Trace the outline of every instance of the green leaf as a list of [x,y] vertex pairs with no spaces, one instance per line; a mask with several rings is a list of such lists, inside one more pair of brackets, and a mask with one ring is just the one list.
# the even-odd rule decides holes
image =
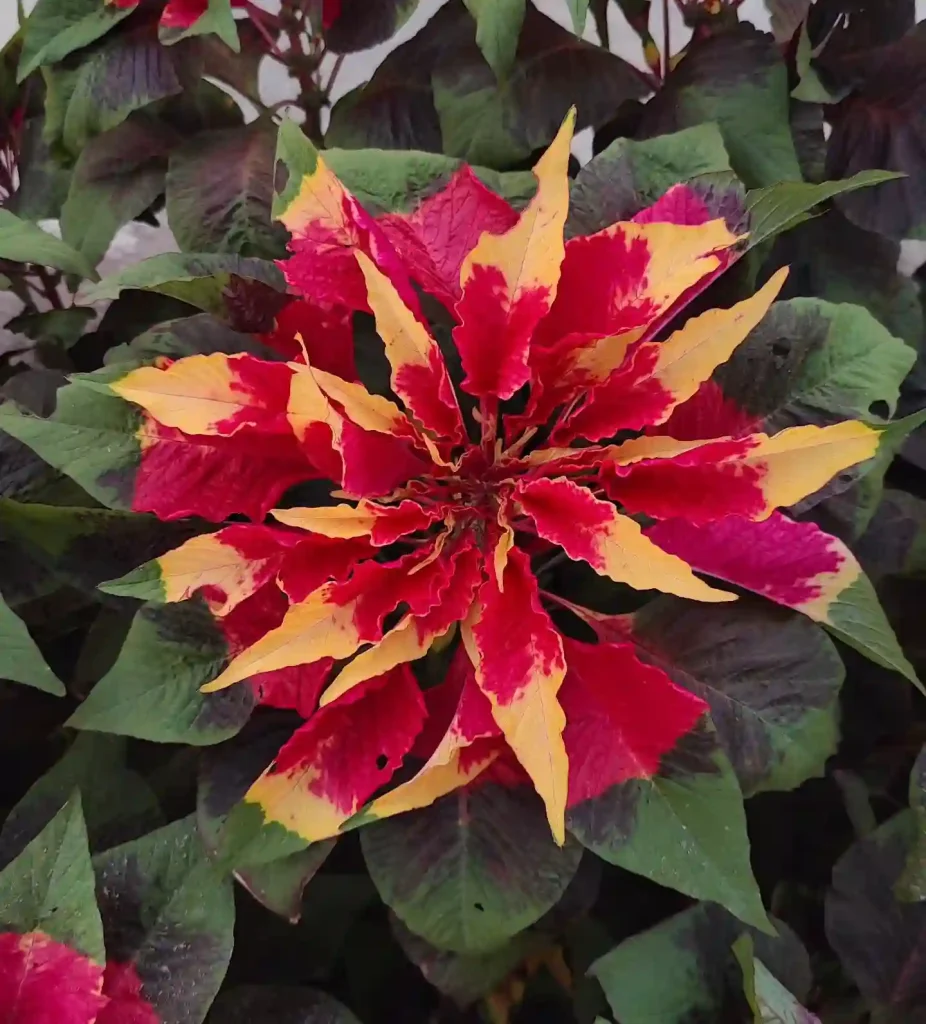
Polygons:
[[[367,209],[374,213],[411,212],[426,198],[440,190],[464,163],[460,160],[438,154],[402,151],[330,149],[324,152],[324,159],[338,177]],[[500,172],[476,166],[471,168],[484,184],[517,207],[525,206],[536,190],[536,180],[531,172]]]
[[871,187],[903,176],[891,171],[870,170],[861,172],[847,179],[816,184],[791,181],[780,182],[751,190],[746,197],[751,217],[751,230],[747,248],[752,249],[769,239],[791,229],[804,221],[815,206],[838,195],[864,188]]
[[94,877],[79,794],[75,794],[15,859],[0,872],[0,930],[24,933],[39,931],[102,964],[106,958],[103,930],[94,894]]
[[909,779],[909,799],[915,826],[915,838],[906,859],[904,869],[895,886],[895,892],[899,900],[914,902],[926,900],[926,747],[923,747],[915,762]]
[[229,815],[292,734],[292,728],[283,726],[278,719],[269,717],[252,720],[237,736],[205,752],[201,760],[197,798],[197,823],[206,848],[217,863],[234,868],[236,878],[264,906],[294,923],[301,919],[303,890],[335,847],[336,839],[313,843],[303,848],[277,855],[273,847],[276,832],[270,828],[261,829],[243,845],[236,845],[238,834],[227,827]]
[[0,831],[0,864],[7,863],[38,835],[47,822],[64,807],[77,790],[80,796],[91,851],[104,849],[138,835],[148,828],[161,823],[161,814],[153,791],[139,774],[126,766],[126,741],[120,737],[87,733],[78,734],[62,758],[32,785],[24,797],[7,816]]
[[78,297],[79,304],[88,305],[117,298],[126,289],[141,289],[155,292],[179,299],[213,315],[221,315],[225,309],[224,293],[234,276],[259,282],[281,291],[284,287],[282,274],[274,264],[267,261],[228,254],[209,254],[165,253],[148,258],[104,279],[94,286],[82,290]]
[[0,525],[7,536],[21,544],[36,560],[50,569],[60,581],[93,594],[101,583],[126,573],[141,561],[146,562],[176,547],[202,529],[190,521],[164,523],[152,515],[93,508],[70,508],[0,499]]
[[652,602],[634,616],[632,638],[641,656],[665,670],[673,680],[707,702],[720,740],[746,797],[765,790],[792,790],[810,778],[823,776],[827,759],[835,753],[839,738],[839,694],[845,673],[841,659],[825,632],[804,617],[751,597],[741,597],[733,607],[722,609],[666,597]]
[[732,944],[733,952],[742,969],[745,994],[754,1016],[754,1024],[820,1024],[819,1019],[804,1008],[788,990],[762,962],[755,957],[752,936],[744,934]]
[[[407,151],[332,148],[324,151],[325,162],[365,208],[374,214],[394,212],[408,213],[415,209],[421,201],[447,184],[453,175],[464,163],[460,160],[434,153]],[[284,119],[279,130],[276,155],[277,185],[272,212],[274,217],[279,216],[296,197],[302,178],[314,169],[318,151],[294,122]],[[508,199],[515,206],[525,206],[536,190],[536,180],[530,172],[498,172],[485,168],[471,168],[487,187]]]
[[437,62],[431,73],[433,101],[439,120],[444,152],[470,162],[503,169],[525,160],[551,142],[571,105],[577,107],[577,129],[604,124],[623,101],[642,97],[647,89],[633,68],[616,55],[578,38],[528,3],[515,63],[500,83],[463,26],[454,27],[457,49]]
[[74,728],[134,737],[155,742],[184,743],[196,746],[214,744],[235,734],[246,721],[253,706],[253,694],[247,683],[213,694],[202,694],[199,687],[215,678],[227,662],[227,645],[210,612],[197,600],[167,606],[145,605],[136,615],[123,648],[114,666],[98,683],[67,723]]
[[826,628],[831,634],[876,664],[900,673],[924,693],[924,688],[912,666],[904,654],[882,608],[871,581],[863,573],[852,585],[841,592],[837,601],[829,606]]
[[58,696],[64,696],[67,691],[48,666],[23,621],[11,610],[0,595],[0,678],[12,680]]
[[109,959],[133,964],[142,982],[142,996],[151,1003],[160,1020],[197,1023],[203,1020],[224,978],[232,954],[235,911],[232,884],[213,869],[200,842],[191,816],[94,857],[99,905]]
[[488,784],[477,788],[460,790],[425,808],[366,825],[359,832],[367,868],[383,900],[410,929],[438,948],[464,953],[482,952],[497,947],[540,918],[562,895],[577,869],[582,855],[579,845],[570,841],[562,848],[555,846],[539,799],[526,786],[514,789]]
[[906,810],[892,817],[866,838],[856,841],[837,862],[832,872],[832,887],[826,896],[825,913],[826,937],[839,958],[845,971],[858,987],[879,1022],[895,1024],[918,1020],[926,1010],[926,994],[921,983],[920,967],[926,954],[926,902],[902,902],[896,898],[895,887],[917,838],[917,824],[913,812]]
[[784,180],[801,181],[802,176],[790,128],[788,74],[782,55],[770,35],[743,21],[723,31],[697,35],[667,78],[666,83],[644,110],[642,132],[645,136],[660,135],[708,122],[718,124],[735,172],[748,188],[761,188]]
[[160,41],[166,45],[172,45],[186,38],[205,35],[214,35],[236,55],[240,52],[241,46],[230,0],[208,0],[206,9],[188,28],[182,29],[160,26]]
[[165,355],[175,359],[192,355],[219,352],[230,354],[248,353],[269,361],[283,358],[273,350],[259,342],[253,335],[240,333],[202,312],[190,316],[163,322],[137,336],[131,342],[108,349],[104,361],[108,366],[126,362],[138,365],[152,362],[157,358]]
[[71,53],[94,42],[132,13],[131,9],[120,8],[110,4],[102,4],[97,0],[38,0],[25,25],[23,43],[17,78],[20,82],[39,67],[60,61]]
[[0,259],[51,267],[97,281],[97,275],[88,261],[68,244],[7,210],[0,209]]
[[215,1004],[209,1018],[209,1024],[361,1024],[350,1010],[331,996],[320,991],[292,986],[239,986],[222,993]]
[[103,258],[120,228],[145,212],[163,194],[168,154],[178,138],[169,127],[142,112],[132,115],[120,125],[92,139],[83,147],[74,169],[67,198],[61,212],[62,237],[95,266]]
[[570,235],[594,233],[619,220],[627,220],[657,200],[675,184],[686,183],[706,197],[712,190],[733,191],[737,188],[720,131],[714,123],[706,123],[671,134],[643,140],[618,139],[591,159],[579,172],[570,187],[570,208],[566,232]]
[[94,311],[71,307],[63,309],[53,309],[36,313],[23,313],[7,322],[5,326],[7,330],[24,335],[46,345],[67,350],[79,341],[90,321],[94,319]]
[[68,94],[61,125],[61,139],[68,152],[78,155],[90,139],[122,124],[131,113],[183,92],[183,72],[179,55],[162,47],[153,31],[145,28],[119,34],[94,51],[80,64],[68,86]]
[[400,920],[393,916],[391,922],[393,933],[406,956],[416,965],[430,984],[460,1007],[466,1007],[491,994],[528,958],[542,953],[549,945],[549,937],[532,928],[522,931],[500,946],[483,953],[464,954],[438,949],[404,926]]
[[744,921],[766,931],[770,927],[749,862],[749,846],[741,792],[735,774],[712,727],[704,723],[680,739],[674,750],[664,757],[658,774],[648,779],[633,779],[613,787],[602,795],[576,805],[567,814],[567,828],[580,842],[606,861],[698,899],[713,900]]
[[504,79],[513,65],[518,47],[518,41],[525,15],[526,0],[462,0],[476,22],[476,42],[498,79]]
[[141,421],[139,411],[119,399],[97,393],[79,384],[71,384],[59,389],[55,413],[47,419],[22,413],[9,403],[0,405],[0,429],[27,445],[51,466],[65,473],[93,497],[109,508],[127,510],[131,508],[134,478],[140,459],[140,446],[136,435]]
[[888,332],[869,312],[860,306],[833,303],[813,298],[797,298],[773,304],[768,313],[716,375],[724,394],[751,415],[763,418],[765,428],[774,431],[797,424],[824,424],[852,418],[888,419],[895,414],[901,386],[917,356],[912,348]]
[[[600,983],[616,1017],[624,1024],[687,1024],[692,1021],[748,1020],[749,1007],[742,991],[742,979],[732,949],[733,942],[744,931],[741,924],[714,905],[699,904],[665,920],[653,928],[629,938],[593,964],[590,972]],[[749,930],[757,951],[786,986],[804,997],[810,987],[811,977],[807,955],[796,936],[781,922],[776,921],[777,937],[771,937]],[[658,969],[658,983],[653,981]]]
[[181,249],[190,252],[212,252],[271,258],[285,256],[285,232],[271,220],[276,129],[270,121],[259,120],[245,127],[200,133],[172,153],[167,178],[166,204],[169,225]]
[[356,149],[364,147],[442,152],[474,164],[502,169],[529,165],[536,151],[549,145],[571,105],[578,107],[578,128],[606,123],[624,100],[644,96],[647,87],[630,65],[616,56],[578,38],[527,3],[517,56],[508,74],[500,83],[476,42],[474,21],[461,2],[443,5],[420,32],[390,53],[366,84],[346,94],[335,104],[326,138],[327,145]]
[[585,26],[587,19],[589,4],[589,0],[567,0],[567,4],[572,22],[574,32],[580,36],[584,33]]

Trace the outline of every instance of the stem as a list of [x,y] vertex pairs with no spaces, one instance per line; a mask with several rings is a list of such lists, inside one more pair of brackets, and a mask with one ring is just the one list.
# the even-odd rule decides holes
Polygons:
[[260,17],[252,15],[251,21],[261,36],[268,46],[268,54],[282,63],[286,64],[287,55],[278,48],[278,39],[272,35]]
[[324,90],[326,99],[330,98],[330,93],[332,89],[333,85],[337,78],[339,72],[344,61],[344,54],[339,54],[336,59],[330,75]]
[[57,290],[57,283],[49,273],[46,268],[37,266],[36,269],[36,275],[41,283],[45,297],[50,303],[54,309],[60,310],[65,309]]
[[670,65],[671,48],[670,31],[669,0],[663,0],[663,60],[662,77],[664,82],[667,78],[669,73]]

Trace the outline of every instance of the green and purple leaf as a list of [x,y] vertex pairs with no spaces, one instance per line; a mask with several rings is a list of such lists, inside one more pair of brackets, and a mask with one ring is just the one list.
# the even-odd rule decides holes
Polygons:
[[335,839],[312,843],[304,849],[277,855],[270,845],[271,838],[280,827],[268,825],[260,830],[243,849],[235,849],[232,842],[234,835],[225,828],[228,816],[292,734],[300,721],[296,716],[269,713],[257,716],[238,735],[205,753],[200,766],[197,808],[197,823],[204,843],[211,856],[219,863],[233,864],[237,880],[261,903],[292,922],[298,921],[302,913],[303,891],[335,846]]
[[742,792],[714,728],[707,721],[680,738],[673,750],[662,757],[658,773],[649,778],[630,779],[611,787],[607,792],[571,807],[567,815],[567,829],[602,859],[693,897],[718,902],[744,921],[766,931],[770,926],[751,870]]
[[904,811],[885,822],[872,834],[857,841],[837,862],[833,871],[832,886],[826,897],[826,935],[847,973],[857,985],[877,1019],[898,1024],[923,1016],[926,999],[921,981],[923,964],[926,960],[926,902],[901,902],[894,891],[917,837],[918,824],[912,811]]
[[[743,990],[743,977],[732,948],[744,926],[715,905],[698,904],[625,941],[594,963],[589,972],[598,980],[616,1017],[624,1024],[687,1024],[692,1021],[749,1020],[749,1006]],[[786,987],[804,998],[811,985],[810,963],[800,941],[785,924],[775,920],[775,937],[749,929],[757,953]],[[659,982],[654,985],[653,970],[659,964]]]
[[762,791],[795,789],[809,778],[822,776],[827,759],[835,752],[839,737],[839,694],[844,675],[843,665],[832,643],[820,629],[801,616],[774,608],[758,600],[744,597],[728,608],[697,605],[666,597],[651,603],[633,616],[629,634],[641,657],[663,668],[678,683],[707,702],[719,738],[746,796]]
[[155,742],[186,743],[196,746],[214,744],[235,734],[248,719],[254,703],[253,691],[245,685],[210,694],[200,693],[200,687],[216,677],[228,660],[231,648],[205,604],[197,600],[168,606],[147,605],[138,610],[116,663],[99,681],[68,722],[74,728],[140,738]]
[[540,918],[557,902],[578,868],[583,850],[573,841],[560,848],[553,842],[540,799],[526,786],[510,787],[488,783],[460,789],[425,808],[366,825],[359,833],[366,863],[383,900],[410,929],[438,948],[463,953],[478,953],[497,947]]
[[51,694],[62,696],[66,693],[64,686],[48,665],[25,624],[0,595],[0,677],[37,688]]
[[136,837],[147,829],[162,824],[162,816],[154,792],[141,776],[126,765],[127,744],[121,737],[90,733],[77,734],[71,745],[56,764],[36,781],[6,817],[0,832],[0,866],[5,866],[31,842],[77,791],[79,792],[91,853]]
[[75,793],[50,821],[0,873],[0,932],[12,931],[21,934],[39,932],[102,965],[105,961],[104,934],[94,895],[94,877],[79,794]]
[[174,822],[138,840],[113,848],[93,859],[97,878],[97,896],[109,960],[128,972],[128,964],[140,983],[140,994],[163,1021],[178,1024],[201,1024],[222,982],[232,953],[235,914],[232,881],[219,875],[211,865],[197,833],[193,817]]
[[234,988],[222,993],[214,1005],[209,1017],[209,1024],[359,1024],[358,1020],[348,1008],[331,996],[321,991],[293,986],[243,986]]

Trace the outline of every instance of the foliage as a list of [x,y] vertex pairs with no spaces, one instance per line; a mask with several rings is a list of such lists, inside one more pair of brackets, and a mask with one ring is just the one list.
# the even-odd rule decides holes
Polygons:
[[[914,1022],[926,1015],[926,719],[922,699],[926,502],[923,274],[900,270],[900,241],[926,237],[926,36],[910,0],[768,0],[772,34],[744,21],[739,0],[675,0],[686,30],[659,32],[651,0],[560,0],[554,19],[529,0],[448,0],[426,21],[407,0],[40,0],[0,55],[0,290],[10,309],[0,343],[0,1013],[11,1024],[378,1024],[382,1022]],[[166,225],[177,249],[105,268],[128,227]],[[388,41],[391,50],[364,85],[343,93],[337,77],[349,56]],[[270,63],[292,80],[288,100],[268,104],[261,84]],[[612,25],[639,38],[635,64],[610,51]]]

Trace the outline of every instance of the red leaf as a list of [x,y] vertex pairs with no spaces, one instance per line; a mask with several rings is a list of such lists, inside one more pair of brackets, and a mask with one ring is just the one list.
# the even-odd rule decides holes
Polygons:
[[819,613],[810,617],[825,618],[827,606],[861,574],[858,564],[845,546],[812,523],[798,523],[776,512],[763,522],[753,522],[737,516],[729,516],[709,524],[695,525],[678,518],[668,519],[649,528],[646,534],[662,548],[683,557],[698,570],[744,587],[783,605],[811,614],[810,609],[819,607]]
[[671,223],[683,225],[703,225],[713,218],[711,213],[703,199],[686,184],[677,184],[671,188],[651,206],[641,211],[631,219],[636,223]]
[[173,428],[163,426],[145,413],[140,437],[142,448],[132,501],[133,511],[153,513],[165,521],[197,515],[212,522],[220,522],[235,514],[243,514],[252,520],[261,521],[289,486],[317,477],[319,473],[308,460],[295,437],[276,437],[272,443],[258,433],[241,430],[233,437],[193,437]]
[[323,308],[308,301],[297,299],[287,305],[277,316],[273,332],[259,336],[262,342],[291,361],[303,363],[307,351],[310,365],[350,381],[358,380],[355,362],[351,312],[344,307]]
[[465,257],[475,246],[484,230],[499,235],[509,230],[518,221],[518,216],[508,202],[484,186],[468,166],[463,166],[455,173],[446,187],[423,201],[412,214],[389,214],[379,219],[379,224],[419,284],[452,311],[461,297],[460,273]]
[[10,933],[0,934],[0,1010],[4,1024],[94,1024],[107,999],[102,995],[103,967],[38,931],[24,935]]
[[293,602],[300,602],[328,580],[345,580],[351,569],[360,561],[375,554],[375,550],[365,538],[332,538],[311,534],[287,555],[280,568],[279,581],[282,588]]
[[654,435],[663,435],[682,440],[696,440],[705,438],[733,436],[752,432],[759,428],[762,419],[753,416],[731,399],[726,397],[721,387],[712,378],[702,384],[694,396],[676,407],[669,418],[664,423],[648,427],[646,433]]
[[160,1024],[161,1019],[152,1006],[141,993],[142,984],[134,965],[130,962],[119,964],[111,961],[106,964],[103,985],[103,992],[110,1000],[94,1024]]
[[697,696],[677,686],[661,669],[640,663],[631,644],[587,644],[564,638],[568,671],[559,696],[567,719],[564,737],[570,768],[567,806],[571,807],[629,779],[650,778],[658,771],[662,755],[673,748],[679,737],[690,731],[708,708]]

